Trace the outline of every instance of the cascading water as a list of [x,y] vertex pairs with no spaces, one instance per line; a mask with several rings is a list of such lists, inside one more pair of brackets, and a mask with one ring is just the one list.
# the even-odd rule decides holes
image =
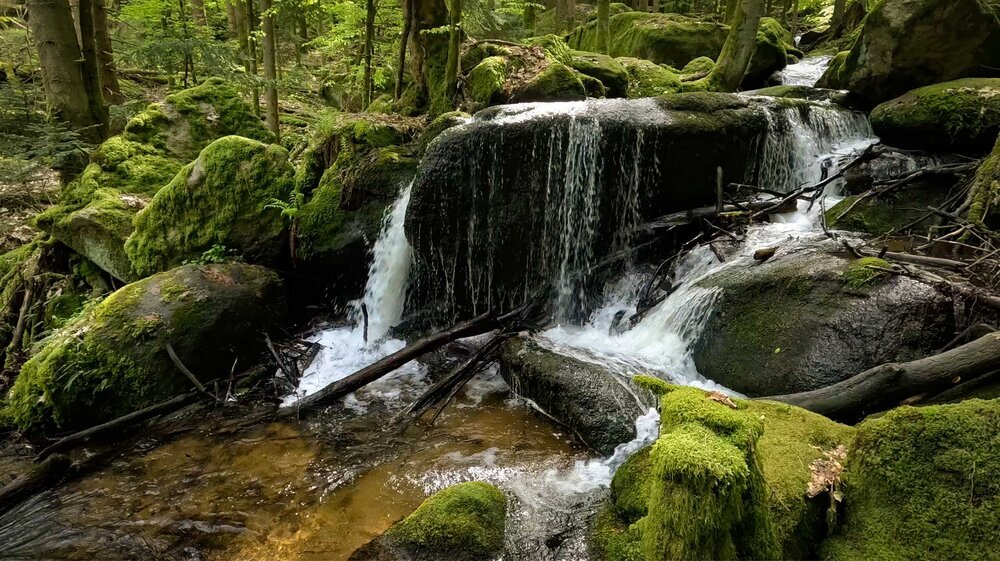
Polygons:
[[777,74],[782,85],[797,86],[814,86],[825,71],[829,65],[833,57],[830,55],[819,55],[821,56],[807,57],[796,63],[789,65]]

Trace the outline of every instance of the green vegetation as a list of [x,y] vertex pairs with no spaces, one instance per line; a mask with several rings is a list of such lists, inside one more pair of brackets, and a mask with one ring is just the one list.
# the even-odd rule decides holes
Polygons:
[[411,551],[419,551],[423,556],[436,555],[466,559],[490,559],[502,549],[506,516],[506,498],[500,490],[487,483],[473,481],[452,486],[436,493],[423,502],[417,510],[387,531],[386,535],[399,545]]
[[863,257],[849,264],[843,275],[844,282],[851,288],[860,289],[865,288],[872,285],[881,279],[885,278],[890,274],[891,266],[887,261],[876,257]]

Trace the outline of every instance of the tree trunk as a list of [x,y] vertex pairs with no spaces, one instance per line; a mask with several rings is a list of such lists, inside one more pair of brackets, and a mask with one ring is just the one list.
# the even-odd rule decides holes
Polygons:
[[230,39],[237,39],[238,37],[239,16],[236,7],[236,2],[232,0],[226,3],[227,25],[227,31]]
[[793,394],[761,398],[795,405],[840,421],[854,422],[868,415],[898,406],[905,400],[916,395],[940,392],[967,381],[991,374],[1000,368],[1000,333],[991,333],[964,345],[937,355],[905,363],[890,363],[873,368],[826,388]]
[[556,0],[556,16],[558,31],[572,30],[575,22],[575,0]]
[[207,27],[207,16],[204,3],[204,0],[191,0],[191,10],[192,18],[196,25],[202,27]]
[[523,24],[525,29],[529,35],[534,35],[537,17],[535,4],[531,3],[527,3],[524,8],[523,17]]
[[760,22],[763,0],[739,0],[737,8],[732,21],[730,31],[716,65],[707,77],[711,88],[722,91],[736,91],[742,81],[747,69],[755,48],[755,41]]
[[841,37],[843,30],[844,19],[846,8],[846,0],[835,0],[833,13],[830,26],[830,38],[835,39]]
[[448,104],[448,110],[453,107],[455,97],[457,93],[460,53],[462,32],[461,25],[462,0],[451,0],[450,15],[450,33],[448,55],[445,79],[446,89],[445,93]]
[[81,36],[81,50],[82,60],[81,64],[84,87],[89,109],[96,127],[98,140],[103,141],[109,137],[109,119],[108,110],[101,91],[100,70],[95,36],[93,3],[103,0],[79,0],[79,13]]
[[100,78],[103,96],[106,102],[112,104],[121,104],[123,99],[117,77],[117,73],[114,61],[113,47],[108,29],[108,20],[105,0],[95,0],[94,7],[94,27],[98,53],[98,61],[100,68]]
[[410,37],[412,29],[413,7],[413,0],[402,0],[402,6],[403,16],[401,40],[397,58],[398,62],[394,90],[394,97],[397,101],[402,97],[405,71],[407,49],[410,42]]
[[50,111],[55,118],[66,123],[84,137],[95,141],[99,141],[99,131],[94,127],[96,123],[91,112],[85,91],[82,69],[78,61],[82,58],[68,0],[30,0],[28,4],[30,29],[38,51],[46,100]]
[[648,0],[639,0],[638,2],[638,6],[637,10],[644,13],[648,13],[649,11],[649,4]]
[[449,105],[445,91],[445,69],[447,64],[449,37],[438,31],[448,24],[448,11],[444,0],[413,0],[413,19],[412,40],[410,44],[410,62],[416,90],[418,108],[429,108],[432,113]]
[[365,110],[371,105],[373,90],[373,72],[372,63],[374,43],[374,26],[375,22],[376,8],[374,0],[366,0],[366,19],[364,49],[364,74],[362,98],[362,109]]
[[260,0],[260,11],[262,19],[263,35],[263,58],[265,89],[266,119],[268,127],[275,136],[275,142],[280,141],[280,134],[278,118],[278,103],[276,65],[276,42],[274,20],[274,16],[271,10],[272,0]]
[[251,89],[252,103],[255,115],[260,116],[260,95],[257,80],[258,75],[256,39],[254,33],[258,26],[256,11],[254,5],[254,0],[246,0],[245,7],[245,11],[247,22],[247,54],[248,70],[250,74],[252,83]]
[[598,51],[604,54],[610,55],[610,0],[598,0],[597,9],[597,29]]
[[793,0],[791,23],[790,30],[794,38],[797,34],[799,21],[799,10],[800,4],[799,0]]
[[726,0],[726,8],[724,17],[724,21],[728,24],[732,24],[737,12],[741,0]]

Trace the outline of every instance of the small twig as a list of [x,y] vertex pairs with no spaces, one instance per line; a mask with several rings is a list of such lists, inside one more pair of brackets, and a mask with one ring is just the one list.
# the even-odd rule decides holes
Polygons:
[[215,402],[220,402],[219,398],[207,390],[197,378],[182,362],[176,353],[171,343],[166,343],[166,350],[171,360],[174,364],[193,384],[198,390],[200,392],[208,396],[212,397]]

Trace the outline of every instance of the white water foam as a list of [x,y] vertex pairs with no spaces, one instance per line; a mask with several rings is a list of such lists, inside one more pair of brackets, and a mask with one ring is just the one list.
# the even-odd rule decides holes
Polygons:
[[[373,248],[373,257],[364,294],[361,300],[351,303],[354,327],[342,327],[321,331],[306,340],[321,344],[320,352],[301,378],[297,392],[285,398],[284,405],[288,405],[404,347],[404,341],[386,336],[390,328],[401,321],[411,262],[411,248],[406,239],[403,226],[412,185],[404,188],[386,216],[380,236]],[[369,396],[376,395],[383,399],[393,399],[406,389],[423,386],[424,369],[419,363],[411,362],[386,377],[366,386],[365,393]],[[343,400],[346,406],[360,412],[365,411],[365,401],[352,394]],[[368,325],[367,342],[365,336],[362,306],[368,311]]]
[[786,66],[786,68],[778,72],[778,76],[782,85],[799,86],[814,86],[823,74],[833,58],[831,55],[820,55],[822,56],[807,57],[796,63]]

